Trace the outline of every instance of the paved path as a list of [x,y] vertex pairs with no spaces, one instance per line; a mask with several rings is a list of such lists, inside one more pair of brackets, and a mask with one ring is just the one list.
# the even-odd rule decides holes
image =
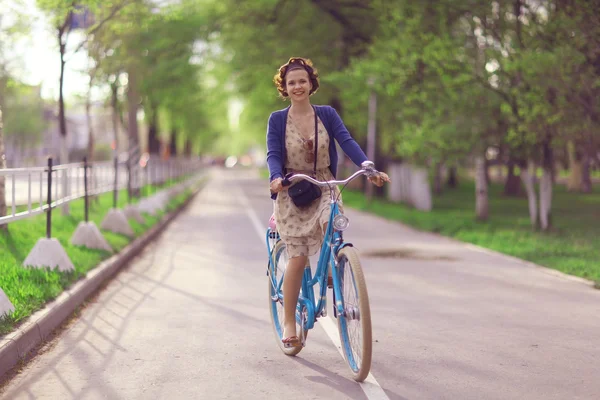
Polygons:
[[[600,327],[600,292],[584,285],[497,256],[475,251],[451,240],[419,232],[349,209],[351,225],[346,235],[362,253],[371,302],[374,336],[373,375],[383,389],[368,392],[351,380],[345,363],[324,328],[324,320],[310,334],[307,347],[295,358],[283,356],[274,341],[268,312],[265,249],[251,218],[266,223],[271,212],[266,183],[248,172],[216,172],[213,180],[162,236],[116,277],[79,318],[7,385],[1,398],[12,399],[459,399],[597,399],[600,392],[600,352],[598,348]],[[377,258],[367,255],[383,250],[400,250],[401,258]],[[247,200],[251,208],[239,206]]]

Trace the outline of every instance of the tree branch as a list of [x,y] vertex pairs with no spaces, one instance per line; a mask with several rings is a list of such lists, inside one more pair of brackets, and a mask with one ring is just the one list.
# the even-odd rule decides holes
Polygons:
[[89,37],[97,32],[107,21],[111,19],[122,9],[126,6],[132,3],[132,1],[124,1],[124,2],[116,6],[111,10],[110,14],[93,27],[87,34],[86,39],[83,40],[73,52],[74,55],[79,51],[86,45],[89,40]]
[[510,95],[503,91],[499,89],[494,87],[486,80],[481,76],[476,76],[475,81],[480,84],[485,88],[494,92],[500,96],[504,100],[508,103],[510,104],[514,112],[515,108],[514,102]]
[[353,35],[364,42],[368,42],[369,38],[364,35],[359,31],[357,30],[355,25],[351,23],[349,19],[339,11],[337,4],[333,3],[328,0],[310,0],[313,4],[328,14],[341,25],[349,32],[352,32]]
[[62,25],[61,26],[57,26],[58,31],[61,38],[67,28],[70,24],[72,14],[72,10],[75,6],[77,0],[73,0],[71,3],[69,11],[65,17],[65,19]]
[[268,19],[271,24],[274,24],[278,19],[280,13],[282,9],[286,2],[286,0],[279,0],[275,6],[271,15]]

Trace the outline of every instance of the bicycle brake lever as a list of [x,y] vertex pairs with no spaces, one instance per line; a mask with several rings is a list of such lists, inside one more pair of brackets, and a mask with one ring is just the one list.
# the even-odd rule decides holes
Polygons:
[[284,177],[282,181],[282,186],[284,187],[289,186],[293,183],[288,179],[291,178],[293,175],[291,172]]

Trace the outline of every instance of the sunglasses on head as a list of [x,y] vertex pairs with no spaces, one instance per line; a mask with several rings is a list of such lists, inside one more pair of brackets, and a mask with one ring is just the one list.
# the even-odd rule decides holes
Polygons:
[[313,163],[314,161],[314,143],[312,139],[308,139],[310,140],[303,140],[303,148],[306,150],[305,155],[305,162],[309,163]]

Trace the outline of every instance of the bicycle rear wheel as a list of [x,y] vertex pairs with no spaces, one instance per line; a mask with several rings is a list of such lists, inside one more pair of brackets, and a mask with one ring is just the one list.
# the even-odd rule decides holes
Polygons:
[[[274,263],[269,263],[268,291],[269,293],[269,307],[273,329],[277,342],[281,350],[287,355],[293,356],[299,353],[303,347],[285,348],[282,342],[284,313],[283,302],[280,297],[282,294],[282,282],[285,270],[288,262],[288,258],[285,245],[283,241],[279,240],[273,249],[273,255]],[[304,329],[305,324],[299,324],[296,321],[296,330],[302,343],[304,343],[308,334],[308,330]],[[303,320],[307,319],[305,311],[303,314]]]
[[372,356],[372,333],[370,309],[366,283],[357,251],[352,247],[346,247],[339,251],[337,259],[338,263],[340,291],[343,299],[335,299],[342,302],[344,311],[342,315],[337,315],[338,326],[342,348],[346,360],[352,372],[354,381],[362,382],[369,374]]

